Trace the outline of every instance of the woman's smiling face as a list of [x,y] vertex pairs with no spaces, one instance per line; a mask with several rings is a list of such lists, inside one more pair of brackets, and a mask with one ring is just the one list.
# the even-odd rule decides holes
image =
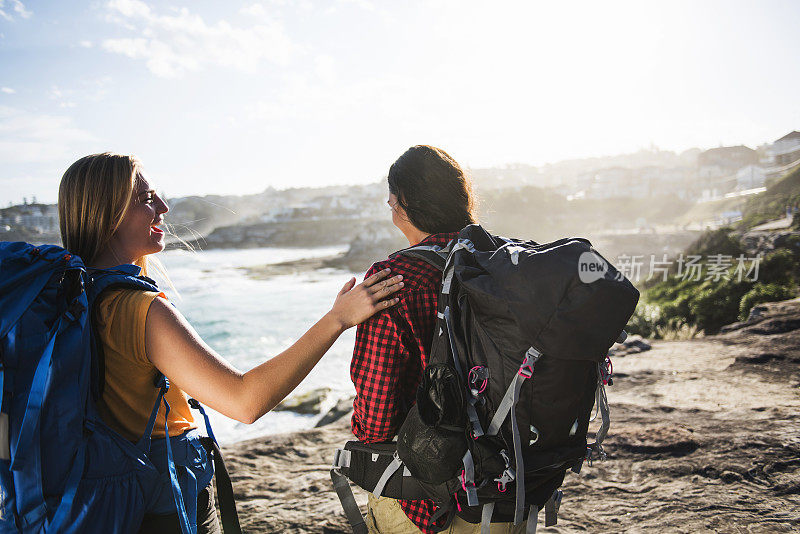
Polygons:
[[164,230],[158,227],[163,223],[163,216],[169,209],[165,202],[159,197],[146,178],[141,174],[137,174],[132,197],[125,215],[112,240],[111,247],[121,262],[130,263],[146,255],[161,252],[164,248]]

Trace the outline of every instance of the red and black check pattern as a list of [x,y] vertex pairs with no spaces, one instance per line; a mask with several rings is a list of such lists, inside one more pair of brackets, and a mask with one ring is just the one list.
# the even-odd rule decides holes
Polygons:
[[[355,347],[351,367],[351,375],[356,391],[352,421],[352,431],[359,440],[369,443],[391,441],[397,433],[415,399],[416,393],[429,352],[436,320],[438,294],[441,283],[441,272],[421,260],[398,256],[375,264],[367,272],[367,277],[387,267],[391,269],[391,275],[403,275],[405,286],[398,294],[401,300],[397,305],[377,314],[357,328]],[[424,533],[433,534],[431,516],[436,509],[432,501],[400,501],[400,505],[412,522]],[[429,236],[419,244],[444,246],[458,233],[443,233]]]

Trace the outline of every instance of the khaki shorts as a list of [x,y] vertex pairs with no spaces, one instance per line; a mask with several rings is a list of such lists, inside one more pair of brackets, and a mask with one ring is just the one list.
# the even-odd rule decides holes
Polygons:
[[[375,497],[369,493],[366,523],[370,534],[419,534],[420,531],[407,516],[397,500],[385,497]],[[480,524],[473,524],[465,521],[459,517],[455,517],[448,530],[443,531],[448,534],[480,534]],[[524,534],[526,526],[524,522],[515,527],[512,523],[491,523],[490,534]]]

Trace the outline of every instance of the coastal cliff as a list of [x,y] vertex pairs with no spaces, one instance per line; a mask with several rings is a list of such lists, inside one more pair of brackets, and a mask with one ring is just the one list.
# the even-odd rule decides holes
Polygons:
[[[800,524],[800,362],[800,299],[757,305],[747,321],[730,326],[722,334],[681,341],[665,341],[637,342],[614,347],[614,385],[608,389],[612,423],[606,443],[607,459],[566,477],[558,525],[545,532],[628,532],[632,531],[709,532],[791,532]],[[249,532],[321,533],[350,532],[330,482],[329,467],[333,450],[351,437],[348,416],[322,428],[249,440],[224,448],[244,529]],[[356,488],[356,499],[363,505],[366,494]]]

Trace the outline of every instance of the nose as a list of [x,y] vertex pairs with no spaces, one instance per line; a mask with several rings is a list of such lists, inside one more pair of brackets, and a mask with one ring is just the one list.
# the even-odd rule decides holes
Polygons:
[[156,209],[157,213],[162,214],[169,212],[169,208],[165,201],[159,196],[157,196],[158,201]]

